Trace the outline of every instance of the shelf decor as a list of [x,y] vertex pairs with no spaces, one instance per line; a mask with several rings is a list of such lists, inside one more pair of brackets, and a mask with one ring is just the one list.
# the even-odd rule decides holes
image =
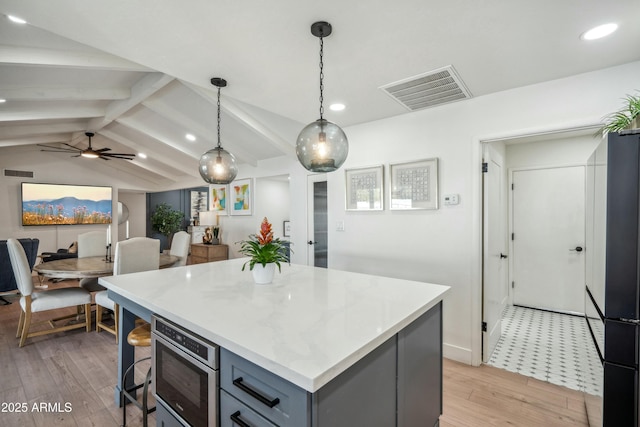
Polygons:
[[360,211],[383,210],[384,206],[383,194],[384,182],[384,168],[382,164],[377,166],[347,169],[345,170],[346,184],[346,194],[345,209],[348,211]]
[[252,215],[253,206],[252,203],[252,193],[253,191],[252,180],[249,178],[233,181],[230,185],[230,198],[229,202],[231,203],[230,210],[231,215]]
[[393,164],[390,165],[390,209],[399,210],[438,209],[438,158],[431,158],[412,162]]

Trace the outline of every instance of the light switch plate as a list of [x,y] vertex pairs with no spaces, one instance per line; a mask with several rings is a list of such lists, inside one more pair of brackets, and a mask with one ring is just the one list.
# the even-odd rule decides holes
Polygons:
[[447,194],[449,195],[444,195],[444,205],[455,205],[459,204],[459,195],[457,194]]

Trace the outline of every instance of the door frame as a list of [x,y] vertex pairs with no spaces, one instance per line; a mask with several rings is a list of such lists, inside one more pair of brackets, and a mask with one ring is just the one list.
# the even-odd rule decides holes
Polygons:
[[[499,219],[508,222],[508,206],[506,202],[508,194],[506,180],[505,159],[492,143],[483,143],[483,169],[486,163],[488,168],[482,175],[483,181],[483,231],[482,240],[483,250],[482,257],[483,261],[482,282],[482,320],[483,324],[482,343],[482,360],[486,363],[491,355],[486,353],[489,349],[491,353],[495,348],[495,344],[490,348],[491,343],[489,339],[494,333],[493,328],[496,324],[487,324],[487,309],[487,293],[487,287],[492,286],[495,294],[496,286],[500,291],[504,291],[503,285],[507,287],[506,294],[501,295],[500,304],[501,308],[508,303],[509,295],[508,283],[509,279],[508,274],[509,265],[503,261],[502,256],[498,261],[502,269],[498,278],[492,276],[492,279],[498,279],[496,283],[486,283],[487,275],[487,268],[494,261],[490,252],[489,236],[494,236],[495,229],[486,230],[492,215],[499,215]],[[499,160],[500,171],[498,187],[493,189],[490,183],[486,182],[495,160]],[[500,256],[504,252],[510,255],[507,240],[508,227],[505,223],[502,227],[497,227],[503,232],[501,245]],[[497,212],[488,205],[488,192],[499,195],[500,205]],[[497,323],[497,327],[501,328],[501,320]],[[502,313],[501,309],[500,318]]]
[[307,214],[306,223],[307,223],[305,244],[306,246],[306,264],[310,266],[314,265],[311,254],[311,246],[307,242],[313,239],[314,233],[314,183],[317,182],[328,181],[326,173],[318,173],[316,174],[312,174],[306,175],[307,185]]
[[517,129],[513,131],[498,134],[478,136],[471,136],[471,159],[470,170],[477,172],[471,174],[471,211],[472,216],[470,245],[472,249],[470,271],[471,317],[471,347],[469,352],[454,346],[446,346],[447,356],[459,361],[478,367],[482,362],[482,298],[483,232],[482,228],[483,222],[482,193],[482,143],[487,143],[519,139],[528,137],[549,136],[566,133],[581,132],[587,133],[596,131],[601,125],[596,121],[587,121],[567,127],[555,127],[547,126],[534,129]]

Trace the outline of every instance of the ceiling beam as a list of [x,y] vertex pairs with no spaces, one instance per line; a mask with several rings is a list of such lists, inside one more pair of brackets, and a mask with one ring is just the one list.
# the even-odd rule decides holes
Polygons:
[[[201,123],[191,119],[188,115],[166,103],[157,101],[148,100],[143,103],[145,107],[169,120],[179,124],[197,134],[204,135],[213,133],[215,130],[211,128],[203,126]],[[257,159],[255,155],[249,151],[237,146],[240,144],[233,144],[232,140],[229,146],[233,146],[233,154],[239,162],[242,162],[253,166],[257,166]],[[198,158],[204,153],[193,153]],[[229,138],[225,141],[229,142]],[[210,148],[214,148],[213,144]]]
[[65,134],[61,134],[41,135],[18,138],[4,138],[0,139],[0,147],[20,146],[25,145],[56,143],[65,142],[69,140],[69,134],[67,133]]
[[98,131],[125,113],[139,104],[175,79],[165,74],[156,72],[147,74],[133,85],[131,89],[131,96],[127,99],[115,101],[111,102],[107,107],[105,115],[101,117],[91,120],[88,125],[88,128],[94,131]]
[[[295,147],[270,129],[254,117],[235,104],[231,98],[225,97],[224,103],[221,103],[221,109],[245,124],[251,129],[271,142],[272,145],[286,155],[295,155]],[[208,101],[217,106],[217,92],[197,86],[187,82],[182,82],[188,87]]]
[[39,86],[22,87],[0,86],[0,92],[5,99],[16,101],[40,101],[63,100],[120,100],[129,98],[131,94],[130,88],[100,88],[78,87],[67,87]]
[[[174,156],[169,156],[161,154],[157,151],[149,154],[155,161],[167,164],[169,167],[186,175],[195,177],[199,176],[197,169],[197,165],[193,167],[189,160],[194,161],[194,159],[189,156],[189,159],[181,159],[182,156],[188,156],[182,152],[178,153]],[[112,131],[106,129],[100,130],[100,135],[112,140],[129,148],[137,152],[148,152],[147,147],[141,145]],[[142,132],[138,127],[136,130]]]
[[68,104],[45,107],[31,108],[24,111],[4,111],[0,116],[0,122],[21,121],[64,119],[92,118],[104,115],[104,107],[95,106]]
[[7,45],[0,45],[0,63],[19,65],[28,65],[52,67],[75,68],[81,68],[97,70],[127,71],[150,72],[150,69],[125,59],[102,52],[97,52],[73,51],[39,48],[11,46]]
[[51,123],[39,123],[11,126],[4,126],[0,127],[0,139],[21,138],[21,137],[36,136],[57,133],[59,134],[66,133],[67,137],[67,143],[70,139],[70,133],[84,131],[86,128],[86,120],[70,120]]

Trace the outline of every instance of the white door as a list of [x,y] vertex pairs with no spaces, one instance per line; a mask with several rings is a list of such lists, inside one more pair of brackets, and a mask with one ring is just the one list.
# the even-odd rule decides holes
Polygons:
[[483,314],[484,331],[483,336],[483,361],[487,363],[501,336],[501,323],[502,313],[508,298],[506,247],[506,209],[503,195],[504,181],[502,156],[489,145],[485,144],[483,161],[486,165],[486,171],[483,176]]
[[328,234],[327,211],[327,185],[326,174],[308,175],[307,228],[307,265],[326,268],[328,265]]
[[513,300],[513,304],[562,312],[584,313],[584,291],[585,257],[584,252],[585,232],[585,171],[583,166],[513,171],[512,211]]

